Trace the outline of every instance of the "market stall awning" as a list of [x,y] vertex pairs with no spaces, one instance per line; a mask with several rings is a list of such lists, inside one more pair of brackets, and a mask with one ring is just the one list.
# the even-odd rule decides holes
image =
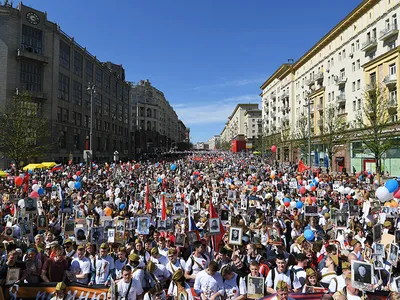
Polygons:
[[41,164],[29,164],[23,168],[24,171],[28,170],[32,170],[45,168],[45,166]]
[[53,167],[57,165],[57,163],[53,162],[42,162],[41,165],[42,165],[46,168],[48,168],[48,169]]

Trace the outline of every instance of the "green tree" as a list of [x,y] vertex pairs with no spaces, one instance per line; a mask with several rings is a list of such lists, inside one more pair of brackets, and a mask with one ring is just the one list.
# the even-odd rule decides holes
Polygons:
[[292,141],[292,145],[300,151],[300,156],[304,158],[307,158],[308,152],[308,119],[306,114],[305,113],[301,113],[295,124],[293,124],[293,126],[291,130],[292,133],[290,139]]
[[26,163],[31,159],[39,158],[51,147],[50,128],[48,120],[44,118],[41,112],[41,105],[26,93],[24,92],[19,95],[15,95],[12,99],[7,99],[0,108],[0,126],[2,129],[0,132],[0,151],[15,162],[17,168],[22,163]]
[[321,142],[326,150],[329,160],[329,166],[332,171],[333,156],[340,151],[344,149],[348,141],[347,140],[346,130],[347,128],[346,120],[344,115],[338,115],[338,109],[332,104],[325,108],[323,118],[322,117],[323,125],[321,128],[320,137]]
[[376,171],[379,180],[382,169],[382,158],[386,151],[394,145],[393,137],[394,138],[397,132],[391,128],[392,123],[392,114],[397,111],[397,99],[389,99],[388,90],[376,84],[368,85],[363,97],[363,107],[357,117],[357,121],[360,129],[360,138],[365,147],[370,150],[376,162]]

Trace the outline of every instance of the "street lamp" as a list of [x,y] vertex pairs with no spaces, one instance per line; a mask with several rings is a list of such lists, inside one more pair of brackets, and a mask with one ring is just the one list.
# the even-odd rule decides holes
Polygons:
[[93,107],[94,109],[93,102],[93,95],[96,94],[96,89],[94,84],[89,82],[88,84],[87,91],[89,91],[90,95],[90,102],[91,106],[90,117],[90,122],[89,147],[90,152],[92,153],[93,149],[92,147],[93,145]]
[[307,106],[308,110],[308,164],[311,168],[311,109],[310,107],[313,102],[310,96],[311,95],[311,91],[305,91],[305,95],[304,100],[305,98],[306,104],[303,106]]

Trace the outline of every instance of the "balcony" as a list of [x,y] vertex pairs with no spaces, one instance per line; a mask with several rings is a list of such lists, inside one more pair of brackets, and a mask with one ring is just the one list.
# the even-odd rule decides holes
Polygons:
[[271,98],[274,102],[276,99],[276,93],[274,92],[273,91],[270,95]]
[[346,112],[345,109],[339,109],[337,115],[338,116],[344,116],[348,114]]
[[395,115],[397,112],[397,99],[393,98],[388,101],[388,111],[390,115]]
[[336,85],[340,86],[345,85],[347,81],[347,77],[345,76],[339,76],[341,77],[336,77],[335,79]]
[[276,113],[275,112],[271,112],[270,115],[272,118],[276,118]]
[[371,92],[375,92],[377,87],[376,82],[372,83],[366,84],[366,86],[365,90],[370,93]]
[[285,116],[283,117],[282,118],[282,122],[284,122],[284,123],[289,121],[289,116]]
[[324,77],[323,72],[319,72],[314,76],[314,80],[318,82],[323,80]]
[[319,127],[323,126],[323,119],[319,119],[317,122],[317,124]]
[[25,49],[25,50],[18,49],[17,52],[17,59],[24,59],[33,61],[38,62],[44,64],[48,64],[49,62],[49,58],[40,54],[36,53],[32,51],[29,51],[29,49]]
[[345,94],[341,94],[336,97],[338,103],[341,104],[345,104],[346,100]]
[[397,23],[392,23],[394,24],[389,24],[385,29],[380,31],[380,35],[379,40],[384,41],[392,37],[397,34],[398,34],[399,30],[398,29]]
[[389,90],[392,90],[396,88],[397,78],[396,74],[393,74],[386,76],[383,81]]
[[305,81],[306,86],[311,86],[315,84],[315,79],[314,78],[310,78]]
[[323,104],[318,104],[316,107],[318,111],[322,111],[324,107],[323,108]]
[[287,99],[285,98],[289,98],[289,92],[288,91],[284,91],[282,94],[282,100]]
[[361,51],[368,51],[372,49],[377,47],[377,42],[376,38],[368,38],[362,45]]

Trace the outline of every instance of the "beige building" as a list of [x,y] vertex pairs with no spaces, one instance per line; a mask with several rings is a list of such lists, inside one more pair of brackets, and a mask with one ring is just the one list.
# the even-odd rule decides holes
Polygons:
[[[390,117],[393,122],[398,122],[398,102],[397,87],[400,83],[397,74],[397,66],[400,62],[398,19],[400,12],[400,0],[364,0],[338,24],[296,61],[281,65],[271,77],[267,79],[261,87],[263,126],[263,132],[267,135],[277,133],[283,136],[295,138],[303,134],[310,121],[312,141],[312,163],[323,165],[326,150],[318,138],[327,122],[325,116],[328,108],[335,108],[335,117],[344,118],[346,131],[357,130],[356,118],[364,108],[364,92],[377,85],[382,86],[389,95]],[[361,142],[354,138],[340,151],[336,152],[332,160],[333,170],[338,171],[345,167],[350,171],[353,167],[357,170],[374,170],[374,161],[369,152],[364,150]],[[283,142],[278,148],[280,160],[297,161],[303,154],[289,142]],[[385,170],[392,174],[400,174],[400,167],[398,162],[400,155],[397,151],[390,151],[385,158]],[[310,117],[308,117],[308,104],[310,104]]]
[[209,147],[209,150],[215,150],[220,149],[220,136],[218,135],[216,135],[214,136],[208,140],[208,143],[207,143]]

